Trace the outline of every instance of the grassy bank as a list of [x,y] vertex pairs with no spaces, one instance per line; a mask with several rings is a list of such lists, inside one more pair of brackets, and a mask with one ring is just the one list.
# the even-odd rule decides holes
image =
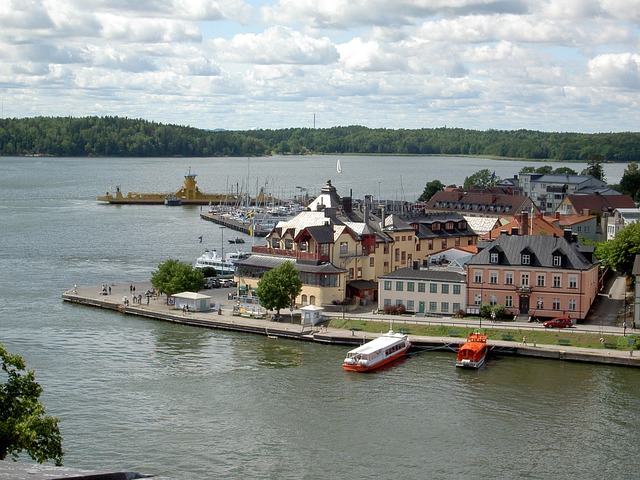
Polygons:
[[[485,328],[481,329],[486,333],[489,340],[500,340],[511,341],[515,344],[521,343],[524,335],[528,345],[541,344],[556,345],[560,344],[586,348],[601,349],[613,348],[623,350],[629,350],[629,339],[635,339],[634,349],[640,349],[640,336],[634,334],[626,336],[579,332],[571,329],[537,330],[520,329],[516,328],[497,329]],[[468,334],[478,329],[469,327],[461,327],[450,325],[411,325],[406,327],[411,335],[439,337],[455,337],[466,338]],[[329,324],[333,328],[354,329],[374,333],[386,333],[389,328],[387,323],[381,322],[371,322],[347,319],[332,319]],[[394,329],[400,331],[401,326]]]

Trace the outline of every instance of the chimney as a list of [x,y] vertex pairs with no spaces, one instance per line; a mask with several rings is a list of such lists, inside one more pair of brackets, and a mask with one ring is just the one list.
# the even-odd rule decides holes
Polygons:
[[512,227],[511,230],[511,235],[516,236],[520,235],[519,234],[519,230],[518,227]]
[[554,213],[554,218],[556,219],[560,219],[560,213],[561,212],[557,211],[555,212]]
[[530,230],[529,214],[526,212],[522,212],[522,216],[520,224],[521,230],[523,235],[528,235]]
[[381,215],[381,229],[384,229],[385,222],[385,218],[386,214],[385,215],[386,206],[383,204],[380,205]]
[[363,219],[365,226],[368,226],[369,218],[369,205],[365,202],[364,206]]
[[582,210],[582,215],[585,216],[589,216],[590,210],[587,208],[586,208]]
[[573,233],[571,229],[569,228],[565,228],[563,232],[563,236],[570,244],[572,240],[572,235]]

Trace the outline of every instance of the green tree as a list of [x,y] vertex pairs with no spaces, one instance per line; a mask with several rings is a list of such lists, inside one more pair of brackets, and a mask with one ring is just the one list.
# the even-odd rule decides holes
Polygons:
[[627,166],[620,182],[620,189],[622,193],[632,196],[635,201],[639,201],[637,200],[640,199],[640,171],[636,162],[632,162]]
[[631,223],[617,233],[615,239],[597,244],[595,252],[598,259],[605,265],[609,266],[618,273],[630,276],[633,268],[635,256],[640,253],[640,223]]
[[577,175],[577,172],[569,167],[560,167],[553,170],[554,175],[555,174],[562,174]]
[[256,293],[260,300],[261,305],[270,310],[275,310],[279,315],[280,309],[291,306],[302,289],[302,283],[297,270],[292,262],[287,261],[277,267],[265,273],[259,282]]
[[62,447],[62,438],[58,425],[59,419],[46,415],[44,406],[39,399],[43,389],[35,380],[34,372],[26,369],[25,361],[21,356],[8,353],[4,346],[0,343],[0,357],[6,383],[0,385],[0,460],[5,460],[9,453],[15,460],[20,452],[26,451],[32,459],[40,463],[50,460],[54,460],[56,465],[61,466],[64,454]]
[[177,293],[187,291],[198,291],[204,288],[205,281],[203,273],[199,270],[186,263],[174,259],[170,259],[158,265],[158,270],[152,272],[151,283],[154,287],[167,294],[168,296]]
[[434,195],[438,192],[444,190],[445,186],[440,180],[432,180],[434,181],[427,182],[424,191],[418,199],[418,201],[428,201]]
[[604,157],[601,155],[594,155],[589,157],[587,163],[587,167],[582,171],[582,175],[590,175],[599,180],[605,181],[605,175],[603,167]]
[[491,186],[492,182],[496,180],[492,175],[489,169],[483,169],[465,178],[464,182],[463,187],[468,189],[475,188],[486,188]]

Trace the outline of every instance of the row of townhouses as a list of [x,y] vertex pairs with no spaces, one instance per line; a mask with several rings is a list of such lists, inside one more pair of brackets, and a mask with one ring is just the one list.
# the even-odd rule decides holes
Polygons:
[[[558,204],[559,209],[549,214],[530,198],[501,187],[480,192],[457,189],[439,192],[430,200],[409,211],[374,204],[371,199],[357,204],[349,197],[340,197],[329,180],[309,206],[293,218],[280,221],[265,239],[265,244],[252,247],[252,256],[237,262],[236,277],[240,291],[251,292],[265,272],[285,262],[294,262],[303,282],[303,290],[294,303],[301,306],[338,304],[348,301],[381,309],[389,305],[403,305],[407,311],[419,314],[450,315],[460,312],[475,313],[483,304],[504,305],[510,314],[546,317],[569,315],[577,319],[584,319],[597,294],[599,283],[599,264],[593,256],[593,248],[585,248],[577,238],[600,239],[603,218],[610,218],[616,209],[635,205],[628,196],[592,194],[599,199],[587,205],[578,195],[566,195]],[[525,184],[531,187],[533,176]]]

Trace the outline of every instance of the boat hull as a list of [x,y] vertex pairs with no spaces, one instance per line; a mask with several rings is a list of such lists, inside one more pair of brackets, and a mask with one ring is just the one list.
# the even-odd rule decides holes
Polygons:
[[486,335],[478,333],[470,334],[465,344],[460,347],[458,351],[455,365],[457,367],[475,369],[480,368],[485,362],[488,349],[486,342]]
[[342,365],[343,369],[347,371],[364,372],[369,372],[380,368],[400,358],[406,354],[410,346],[404,348],[374,364],[365,366],[364,365],[343,363]]

